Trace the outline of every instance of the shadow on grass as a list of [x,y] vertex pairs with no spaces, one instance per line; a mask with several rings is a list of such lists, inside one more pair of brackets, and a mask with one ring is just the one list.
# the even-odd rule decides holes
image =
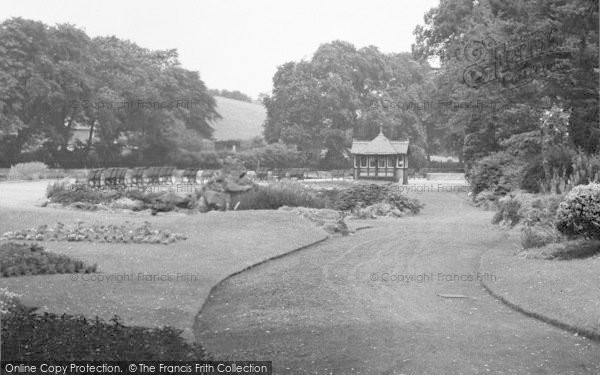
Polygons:
[[558,247],[552,252],[549,255],[551,259],[563,260],[578,259],[591,257],[597,254],[600,254],[600,240],[577,240],[567,242]]
[[532,259],[555,260],[572,260],[589,258],[600,254],[600,240],[577,239],[564,242],[552,243],[546,245],[542,247],[532,248],[519,251],[519,255],[524,258]]

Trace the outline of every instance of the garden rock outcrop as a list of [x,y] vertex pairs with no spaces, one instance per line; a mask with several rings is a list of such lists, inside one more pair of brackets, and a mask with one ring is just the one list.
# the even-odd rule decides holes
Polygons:
[[224,164],[224,166],[217,175],[210,179],[203,187],[200,191],[198,191],[192,199],[190,206],[202,212],[206,212],[212,210],[225,210],[234,209],[237,207],[231,207],[232,200],[238,195],[253,189],[257,186],[252,180],[247,177],[245,168],[230,160]]

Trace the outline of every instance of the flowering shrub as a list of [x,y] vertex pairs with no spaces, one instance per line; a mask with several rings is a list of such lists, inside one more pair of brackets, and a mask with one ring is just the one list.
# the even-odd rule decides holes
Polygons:
[[14,311],[19,308],[20,304],[18,298],[20,295],[11,292],[6,288],[0,288],[0,315],[4,315],[10,312]]
[[556,226],[559,231],[570,236],[578,235],[582,235],[586,237],[600,239],[600,184],[596,183],[591,183],[587,185],[579,185],[573,188],[567,195],[564,201],[560,205],[558,209]]

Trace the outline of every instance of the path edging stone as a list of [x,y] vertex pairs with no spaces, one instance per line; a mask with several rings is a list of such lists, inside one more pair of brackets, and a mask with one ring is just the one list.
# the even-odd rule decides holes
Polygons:
[[[488,294],[502,302],[503,304],[524,315],[538,320],[563,330],[574,333],[580,336],[585,337],[591,340],[600,342],[600,333],[585,328],[570,324],[554,318],[549,317],[536,311],[530,310],[522,306],[497,292],[487,283],[481,278],[480,284]],[[483,260],[486,254],[494,250],[487,250],[480,259],[480,269],[485,268],[483,264]]]
[[301,246],[280,254],[267,258],[259,262],[250,265],[240,270],[234,272],[222,279],[211,288],[200,309],[196,315],[193,322],[192,330],[195,332],[197,324],[197,320],[198,316],[202,315],[202,312],[216,290],[224,283],[230,279],[238,275],[256,267],[270,262],[278,259],[306,249],[319,244],[331,238],[331,235],[325,235],[325,237],[307,244]]

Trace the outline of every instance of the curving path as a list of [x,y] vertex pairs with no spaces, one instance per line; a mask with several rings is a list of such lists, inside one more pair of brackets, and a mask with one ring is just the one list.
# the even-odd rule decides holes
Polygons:
[[[479,259],[484,250],[509,246],[517,239],[489,225],[492,214],[469,206],[464,195],[450,193],[412,193],[428,205],[420,215],[397,220],[381,219],[368,223],[376,227],[345,238],[335,238],[303,251],[272,261],[226,280],[216,287],[196,318],[195,338],[220,358],[273,361],[276,374],[600,374],[600,344],[573,335],[515,312],[488,295],[477,280]],[[504,275],[478,275],[500,278]],[[456,276],[459,281],[449,281]]]

